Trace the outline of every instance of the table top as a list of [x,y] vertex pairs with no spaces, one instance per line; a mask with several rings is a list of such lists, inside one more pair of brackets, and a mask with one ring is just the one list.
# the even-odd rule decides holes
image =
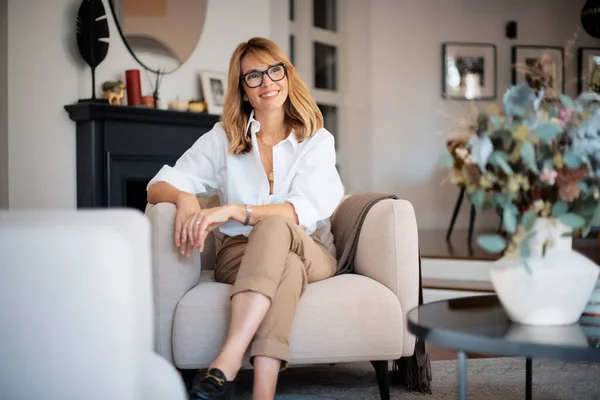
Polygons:
[[567,361],[589,361],[600,362],[600,321],[581,321],[577,324],[558,326],[536,326],[513,323],[505,312],[496,295],[466,297],[434,302],[423,305],[410,311],[407,317],[409,331],[429,342],[448,348],[493,355],[507,355],[537,358],[556,359]]

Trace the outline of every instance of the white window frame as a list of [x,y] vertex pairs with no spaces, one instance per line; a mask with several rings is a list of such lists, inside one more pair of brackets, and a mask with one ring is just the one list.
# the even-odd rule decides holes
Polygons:
[[[337,132],[331,132],[336,136],[337,162],[343,179],[346,170],[346,161],[344,157],[345,139],[343,134],[346,130],[346,108],[344,102],[346,91],[346,77],[344,63],[346,57],[345,48],[345,0],[336,0],[337,11],[336,32],[320,28],[314,27],[313,22],[313,0],[295,0],[294,21],[289,21],[289,33],[286,39],[287,54],[291,57],[289,45],[289,35],[294,35],[294,64],[301,77],[308,86],[311,93],[318,104],[333,106],[337,107]],[[314,42],[318,42],[336,47],[336,91],[315,88],[314,75]],[[286,12],[286,19],[289,15],[289,7]],[[289,6],[289,1],[285,0],[287,7]]]

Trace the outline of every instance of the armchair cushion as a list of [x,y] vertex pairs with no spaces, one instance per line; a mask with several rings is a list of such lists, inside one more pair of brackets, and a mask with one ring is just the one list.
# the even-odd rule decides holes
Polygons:
[[[396,295],[376,281],[356,274],[345,274],[309,285],[298,306],[290,340],[290,365],[330,362],[389,360],[399,358],[402,354],[402,333],[405,329],[402,311]],[[212,271],[202,271],[200,283],[182,298],[176,310],[173,331],[173,353],[175,364],[182,368],[206,368],[218,354],[226,336],[230,313],[230,285],[214,282]]]

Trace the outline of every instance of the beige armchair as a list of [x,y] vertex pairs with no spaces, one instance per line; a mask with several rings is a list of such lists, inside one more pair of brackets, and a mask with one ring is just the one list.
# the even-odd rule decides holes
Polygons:
[[[355,273],[342,275],[309,285],[298,306],[290,341],[290,366],[371,361],[375,368],[382,399],[389,399],[388,361],[413,354],[416,340],[406,329],[406,312],[418,305],[419,277],[417,225],[413,208],[409,201],[387,199],[381,201],[371,208],[366,217],[360,233],[355,262]],[[153,270],[155,287],[156,350],[181,370],[207,368],[216,357],[225,339],[230,316],[229,285],[215,282],[213,278],[215,243],[220,237],[211,234],[204,253],[187,257],[179,255],[174,245],[174,220],[176,210],[174,204],[160,203],[147,206],[146,214],[150,218],[152,227]]]

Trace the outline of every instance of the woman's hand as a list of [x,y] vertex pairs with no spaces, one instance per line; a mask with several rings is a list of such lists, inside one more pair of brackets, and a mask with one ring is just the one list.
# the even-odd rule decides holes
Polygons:
[[204,248],[204,243],[208,234],[214,229],[231,219],[233,219],[237,210],[235,205],[230,204],[218,207],[201,210],[199,217],[196,221],[196,225],[197,229],[194,233],[195,245],[198,248],[199,252],[203,252]]
[[178,195],[176,203],[175,232],[175,245],[180,248],[181,254],[191,255],[191,253],[195,244],[193,233],[195,224],[202,210],[197,199],[193,194],[182,192]]

